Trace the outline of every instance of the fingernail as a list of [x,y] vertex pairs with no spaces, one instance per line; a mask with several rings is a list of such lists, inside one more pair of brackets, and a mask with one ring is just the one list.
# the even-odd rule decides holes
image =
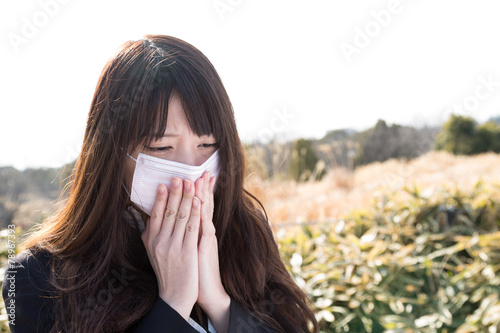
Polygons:
[[180,184],[180,179],[178,178],[173,178],[172,183],[172,187],[175,189],[179,188]]
[[184,183],[184,187],[186,192],[189,192],[191,188],[191,184],[190,184],[189,180],[185,180]]
[[197,197],[194,197],[193,200],[193,206],[194,208],[198,208],[199,206],[200,201],[199,200]]
[[162,184],[161,183],[158,187],[158,194],[163,194],[165,191],[165,186]]

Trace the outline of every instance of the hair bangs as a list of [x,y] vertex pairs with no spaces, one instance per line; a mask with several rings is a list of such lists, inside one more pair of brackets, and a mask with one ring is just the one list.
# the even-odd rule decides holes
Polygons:
[[130,127],[134,129],[127,132],[135,134],[129,140],[129,144],[133,147],[143,144],[149,144],[153,141],[161,138],[164,134],[167,123],[168,109],[168,103],[175,87],[174,80],[167,66],[160,66],[161,59],[155,56],[154,50],[151,50],[140,62],[137,67],[145,67],[142,71],[143,75],[139,78],[132,77],[130,81],[135,83],[127,89],[126,95],[132,96],[132,103],[128,106],[131,113],[125,128]]
[[215,90],[211,89],[203,74],[186,68],[186,64],[174,61],[167,64],[161,61],[149,71],[151,79],[146,80],[154,82],[152,87],[150,83],[145,87],[150,87],[141,102],[137,104],[137,109],[133,111],[139,115],[136,122],[138,127],[139,139],[135,144],[143,143],[148,145],[155,140],[159,140],[164,134],[167,125],[168,105],[172,95],[176,95],[180,100],[190,128],[196,135],[201,136],[213,134],[216,140],[221,142],[223,133],[220,112],[221,106]]
[[142,143],[148,145],[155,140],[161,139],[164,135],[167,124],[168,112],[168,105],[173,93],[174,88],[172,85],[165,82],[154,89],[144,103],[140,108],[139,113],[143,114],[144,122],[140,123],[140,138]]
[[176,83],[175,92],[180,99],[189,125],[192,131],[199,136],[209,135],[213,134],[217,141],[223,141],[223,137],[224,133],[221,121],[221,110],[222,106],[218,101],[217,92],[211,88],[204,75],[196,71],[186,69],[181,67],[175,73]]

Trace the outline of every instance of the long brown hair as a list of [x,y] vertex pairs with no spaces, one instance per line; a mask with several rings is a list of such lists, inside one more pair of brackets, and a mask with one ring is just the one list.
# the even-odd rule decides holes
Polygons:
[[[243,187],[245,162],[230,100],[214,67],[200,51],[182,40],[162,35],[147,35],[142,40],[126,42],[106,65],[99,79],[90,109],[82,149],[72,173],[68,198],[63,208],[31,234],[24,244],[24,248],[48,250],[53,258],[51,281],[60,295],[57,305],[55,332],[73,330],[86,332],[123,331],[130,327],[148,312],[158,296],[156,277],[149,263],[137,222],[130,210],[130,200],[122,185],[126,153],[143,144],[147,144],[163,135],[166,125],[170,95],[175,94],[181,99],[190,128],[198,135],[213,134],[219,144],[220,174],[216,183],[214,217],[219,249],[219,257],[222,282],[228,294],[242,305],[244,309],[279,332],[302,332],[318,330],[316,321],[306,296],[293,281],[282,262],[267,221],[267,215],[260,202]],[[136,221],[135,229],[126,221]]]

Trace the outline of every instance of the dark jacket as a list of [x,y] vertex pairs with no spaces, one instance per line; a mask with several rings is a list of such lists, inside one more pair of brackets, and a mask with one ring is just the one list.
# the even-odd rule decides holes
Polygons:
[[[48,282],[50,269],[49,265],[50,255],[43,251],[33,254],[27,250],[7,262],[2,292],[9,319],[11,332],[18,333],[49,332],[54,323],[54,300],[52,292],[55,288]],[[155,304],[139,323],[129,329],[128,332],[145,333],[161,332],[166,333],[175,332],[198,333],[195,329],[179,314],[159,297]],[[229,333],[245,333],[249,332],[268,333],[274,332],[271,329],[244,311],[240,304],[231,298],[230,315],[230,324]]]

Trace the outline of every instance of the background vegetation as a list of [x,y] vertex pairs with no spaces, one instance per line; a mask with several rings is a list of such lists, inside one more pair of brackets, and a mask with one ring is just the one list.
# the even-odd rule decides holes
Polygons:
[[500,153],[500,126],[498,122],[498,118],[489,121],[483,124],[479,124],[471,117],[453,115],[444,125],[436,140],[436,148],[448,151],[457,154],[470,155],[488,152]]
[[[500,154],[500,131],[497,118],[482,125],[470,118],[454,115],[440,128],[417,128],[386,124],[382,119],[372,128],[362,132],[345,129],[332,131],[319,140],[301,139],[291,142],[273,141],[265,145],[256,143],[245,146],[249,172],[246,177],[246,187],[261,200],[266,208],[284,260],[295,280],[311,297],[323,332],[500,332],[500,230]],[[0,281],[3,277],[7,252],[8,225],[15,224],[17,244],[26,230],[55,211],[64,198],[63,189],[72,164],[59,169],[28,169],[21,172],[8,166],[0,169]],[[3,301],[0,305],[0,332],[8,332]]]
[[500,327],[500,239],[499,225],[500,219],[500,187],[478,182],[471,193],[465,194],[456,189],[448,189],[426,194],[418,188],[407,188],[402,192],[382,196],[373,206],[366,210],[355,211],[344,219],[321,227],[304,227],[298,231],[285,233],[280,239],[281,253],[296,281],[309,295],[313,300],[323,332],[496,332]]

